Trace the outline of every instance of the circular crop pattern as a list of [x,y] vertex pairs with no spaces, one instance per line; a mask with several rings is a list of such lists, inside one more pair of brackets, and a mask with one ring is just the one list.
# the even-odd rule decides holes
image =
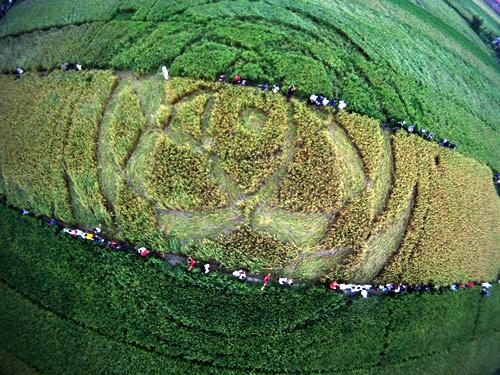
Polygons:
[[[378,281],[453,282],[463,279],[494,278],[500,262],[496,245],[499,221],[498,202],[486,166],[417,137],[383,132],[376,121],[363,116],[309,108],[299,101],[252,88],[177,78],[164,83],[155,78],[141,79],[101,72],[72,77],[55,74],[44,78],[26,77],[19,84],[6,80],[3,86],[10,90],[2,110],[1,127],[9,142],[1,141],[2,192],[13,204],[84,226],[103,225],[114,237],[161,250],[182,252],[232,268],[247,267],[254,271],[267,271],[305,278],[333,277],[360,282]],[[22,95],[27,85],[36,87],[37,96],[24,104],[24,118],[16,110],[16,95]],[[62,153],[41,157],[40,141],[46,138]],[[15,150],[19,148],[30,150],[19,160]],[[46,128],[43,118],[51,118],[52,128]],[[45,164],[32,168],[40,158]],[[39,142],[32,145],[34,131]],[[22,172],[30,167],[29,176]]]

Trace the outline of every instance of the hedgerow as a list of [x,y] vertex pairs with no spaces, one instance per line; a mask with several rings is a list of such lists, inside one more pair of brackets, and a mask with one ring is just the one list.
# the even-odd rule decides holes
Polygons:
[[[425,359],[437,353],[467,347],[474,337],[486,339],[494,334],[485,330],[493,314],[499,310],[498,299],[481,299],[477,289],[427,294],[408,294],[398,297],[373,297],[368,300],[350,299],[321,287],[304,288],[280,288],[270,285],[263,294],[259,287],[238,282],[217,274],[190,273],[151,259],[145,260],[133,255],[104,249],[63,236],[32,218],[24,217],[1,206],[0,239],[4,239],[0,259],[1,295],[4,303],[0,305],[0,344],[5,349],[19,354],[19,358],[49,374],[60,368],[91,371],[114,361],[125,372],[134,371],[137,362],[147,358],[157,366],[167,363],[176,368],[201,372],[333,372],[355,370],[367,372],[380,365],[384,369],[387,363],[396,364],[417,357]],[[479,330],[475,330],[475,317],[479,308]],[[498,350],[491,355],[498,357]]]

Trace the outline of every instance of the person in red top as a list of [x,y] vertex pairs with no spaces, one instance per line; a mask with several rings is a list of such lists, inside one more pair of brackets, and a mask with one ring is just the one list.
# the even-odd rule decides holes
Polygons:
[[459,286],[457,286],[461,289],[464,289],[465,287],[465,283],[464,282],[460,282]]
[[261,289],[261,290],[265,290],[264,289],[269,281],[270,281],[271,276],[269,272],[264,278],[263,281],[264,283]]
[[241,81],[241,77],[238,75],[236,75],[233,80],[233,84],[240,84]]
[[474,288],[475,284],[474,281],[469,281],[468,286],[470,288]]
[[196,265],[196,261],[191,257],[189,257],[189,266],[188,271],[191,271],[194,267]]
[[142,247],[138,249],[138,252],[141,257],[147,257],[147,256],[150,252],[149,250],[144,247]]
[[329,288],[335,290],[339,289],[339,285],[340,286],[336,281],[331,281],[330,285],[329,283]]

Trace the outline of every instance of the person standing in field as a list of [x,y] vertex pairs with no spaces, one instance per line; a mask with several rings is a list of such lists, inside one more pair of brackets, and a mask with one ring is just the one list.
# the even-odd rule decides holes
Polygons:
[[340,286],[338,282],[337,284],[337,281],[331,281],[329,285],[329,288],[333,290],[335,290],[339,289]]
[[196,265],[196,261],[191,257],[189,257],[189,266],[188,271],[191,271],[194,267]]
[[264,283],[261,289],[262,290],[264,290],[266,286],[270,280],[271,276],[269,272],[264,278],[263,281]]
[[164,79],[167,80],[169,79],[169,72],[166,66],[162,66],[161,68]]
[[292,96],[296,93],[297,89],[295,85],[290,85],[287,90],[286,96],[287,100],[290,100]]
[[147,248],[143,247],[142,247],[137,250],[137,251],[141,257],[147,257],[147,256],[150,252]]

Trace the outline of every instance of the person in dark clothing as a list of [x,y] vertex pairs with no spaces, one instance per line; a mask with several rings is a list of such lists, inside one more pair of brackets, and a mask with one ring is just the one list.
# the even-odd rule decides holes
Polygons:
[[23,73],[24,75],[24,71],[19,67],[16,67],[14,72],[16,80],[17,79],[19,79],[22,75]]
[[483,289],[482,289],[480,293],[482,297],[483,296],[484,297],[491,296],[491,294],[487,291],[489,290]]
[[287,90],[286,95],[287,100],[290,100],[292,96],[296,93],[297,89],[295,85],[290,85]]
[[94,235],[94,242],[99,245],[101,245],[105,244],[106,240],[105,239],[98,236],[99,235]]
[[225,83],[226,79],[226,76],[224,74],[220,74],[222,75],[219,75],[218,80],[220,83]]
[[445,147],[448,147],[449,145],[449,140],[445,139],[441,140],[438,143],[438,145]]
[[500,172],[498,172],[494,174],[493,181],[496,186],[500,187]]

